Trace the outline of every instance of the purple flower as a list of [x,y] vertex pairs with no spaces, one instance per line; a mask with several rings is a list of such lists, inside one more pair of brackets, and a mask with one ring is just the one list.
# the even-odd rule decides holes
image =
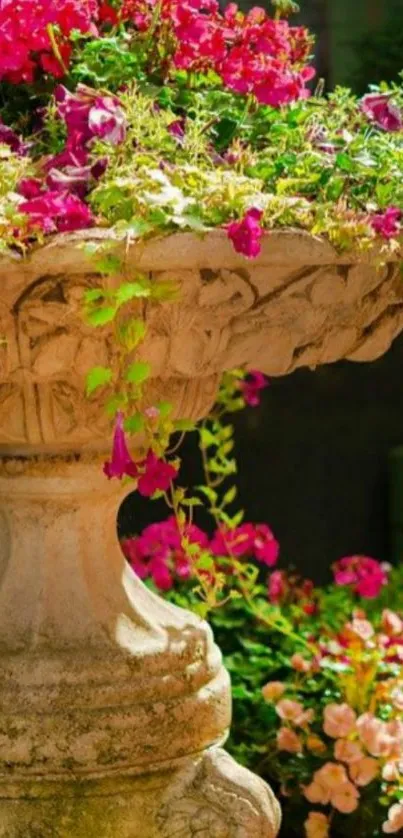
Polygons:
[[375,214],[371,217],[370,222],[373,229],[376,233],[387,239],[389,239],[399,234],[401,227],[400,220],[402,216],[402,211],[395,207],[388,207],[384,213]]
[[377,93],[375,94],[369,94],[363,97],[361,101],[361,109],[370,120],[386,131],[393,132],[400,131],[403,126],[403,121],[401,112],[391,101],[392,93]]
[[115,478],[122,479],[124,475],[134,478],[138,477],[138,470],[128,451],[123,424],[124,420],[123,413],[118,411],[116,418],[111,460],[105,463],[103,470],[108,479]]
[[106,96],[99,96],[98,92],[79,84],[76,91],[73,95],[64,86],[60,85],[55,90],[55,97],[58,104],[58,113],[67,126],[68,138],[76,148],[85,145],[95,137],[100,138],[116,146],[125,140],[126,133],[126,118],[117,98]]
[[252,407],[257,407],[260,403],[260,392],[268,386],[269,386],[269,381],[264,374],[256,370],[252,370],[248,372],[248,376],[246,380],[240,382],[239,386],[246,404]]
[[88,126],[92,135],[111,143],[113,145],[118,145],[125,141],[127,123],[125,115],[122,109],[118,104],[117,100],[111,97],[98,97],[89,111],[88,120]]
[[15,153],[19,155],[24,155],[26,152],[28,147],[18,135],[10,128],[3,123],[0,118],[0,144],[6,145]]
[[185,124],[184,119],[180,118],[172,122],[168,126],[168,132],[180,143],[182,142],[185,135]]
[[263,235],[263,230],[260,224],[263,214],[262,210],[256,208],[252,208],[247,211],[243,219],[237,222],[232,222],[226,226],[228,236],[231,240],[236,251],[251,259],[255,258],[259,255],[261,248],[260,242]]

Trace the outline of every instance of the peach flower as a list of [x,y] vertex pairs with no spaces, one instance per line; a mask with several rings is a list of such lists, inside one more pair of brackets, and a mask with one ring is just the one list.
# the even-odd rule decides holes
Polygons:
[[328,749],[322,739],[315,734],[311,734],[307,736],[306,742],[306,746],[308,750],[314,753],[322,753]]
[[347,737],[354,729],[356,721],[356,715],[353,709],[347,703],[339,704],[334,703],[329,705],[325,708],[324,715],[324,730],[327,735],[334,738],[340,738]]
[[399,832],[403,827],[403,803],[398,803],[393,805],[389,810],[388,815],[388,820],[384,823],[382,828],[384,833],[390,834]]
[[325,814],[318,812],[311,812],[304,824],[307,838],[328,838],[329,834],[329,822],[327,817]]
[[291,723],[295,724],[299,724],[299,719],[304,716],[304,709],[302,705],[298,702],[293,700],[288,699],[284,699],[278,702],[276,707],[276,711],[280,718]]
[[335,757],[338,761],[350,764],[360,760],[364,755],[359,743],[350,741],[346,739],[338,739],[335,744],[334,753]]
[[291,666],[297,671],[302,673],[306,673],[310,670],[311,666],[310,662],[305,659],[301,654],[295,653],[290,660]]
[[351,779],[356,785],[361,787],[369,785],[378,774],[379,770],[379,761],[371,757],[365,757],[353,763],[349,766],[349,771]]
[[370,622],[367,620],[359,617],[355,617],[351,622],[347,624],[347,628],[353,633],[359,637],[363,642],[370,640],[374,633],[374,629]]
[[368,712],[359,717],[357,721],[357,727],[361,741],[371,755],[377,757],[382,756],[387,758],[392,756],[396,745],[396,741],[393,729],[389,727],[389,725]]
[[403,631],[403,622],[399,616],[393,611],[389,609],[385,609],[382,614],[382,627],[385,632],[389,635],[400,635]]
[[283,694],[285,690],[285,686],[282,682],[276,681],[271,681],[266,684],[262,689],[262,693],[265,700],[269,702],[275,702],[280,699]]
[[278,750],[287,752],[292,753],[301,753],[302,749],[302,744],[300,739],[297,734],[293,731],[286,727],[281,727],[277,734],[277,746]]
[[304,795],[308,801],[314,804],[327,805],[330,800],[330,790],[319,782],[314,779],[309,785],[304,787],[303,791]]
[[356,810],[359,804],[359,793],[354,784],[349,781],[337,787],[332,791],[331,798],[331,803],[333,807],[343,814],[349,814]]
[[314,773],[314,781],[318,782],[326,788],[332,789],[345,783],[348,782],[348,778],[345,767],[338,763],[327,762],[327,763]]

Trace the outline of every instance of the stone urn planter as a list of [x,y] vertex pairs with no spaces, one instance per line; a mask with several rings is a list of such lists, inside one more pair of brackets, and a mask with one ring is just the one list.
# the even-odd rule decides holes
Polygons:
[[[116,511],[123,492],[116,481],[107,482],[101,468],[112,432],[99,396],[88,400],[84,394],[85,375],[94,364],[113,363],[114,347],[107,329],[89,328],[82,319],[82,293],[101,281],[81,244],[111,237],[104,231],[57,237],[22,260],[8,255],[0,263],[0,448],[0,836],[7,838],[261,838],[274,838],[279,828],[279,808],[267,785],[234,762],[221,748],[230,723],[230,685],[208,625],[196,617],[167,604],[148,591],[125,564],[116,540]],[[123,274],[149,273],[154,281],[178,281],[181,289],[178,303],[145,306],[148,333],[140,354],[151,362],[154,378],[150,385],[158,398],[167,397],[181,417],[201,418],[213,404],[221,372],[244,364],[274,376],[344,358],[366,362],[384,353],[403,326],[403,287],[397,262],[378,267],[351,254],[337,255],[329,244],[301,233],[277,233],[266,237],[260,257],[252,263],[234,252],[224,233],[218,232],[201,239],[186,233],[129,247],[119,240],[113,245],[122,258]]]

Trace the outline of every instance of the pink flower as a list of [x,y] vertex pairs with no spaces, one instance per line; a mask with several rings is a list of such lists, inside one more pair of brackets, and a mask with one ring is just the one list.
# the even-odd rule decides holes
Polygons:
[[269,599],[272,604],[279,604],[283,599],[287,591],[287,585],[284,573],[283,571],[275,571],[270,574],[268,582],[268,595]]
[[279,728],[277,735],[277,747],[279,751],[285,751],[291,753],[302,753],[302,744],[300,739],[298,735],[293,731],[286,727]]
[[94,225],[94,217],[89,207],[84,204],[78,196],[64,192],[48,190],[33,198],[21,203],[19,209],[29,217],[33,227],[38,227],[46,233],[65,232],[88,228]]
[[253,407],[260,405],[260,394],[262,390],[269,386],[269,382],[264,374],[256,370],[249,371],[246,379],[241,382],[239,386],[246,404]]
[[272,532],[265,524],[254,525],[249,523],[247,523],[228,531],[224,526],[217,530],[212,539],[210,545],[211,552],[217,556],[233,556],[237,557],[253,556],[259,561],[269,566],[273,564],[277,561],[279,550],[279,545]]
[[261,239],[263,235],[263,230],[260,224],[263,214],[262,210],[252,208],[247,211],[244,217],[241,221],[229,223],[226,228],[228,235],[232,242],[236,251],[244,255],[250,259],[256,258],[259,254],[261,249]]
[[383,585],[387,584],[387,574],[379,562],[369,557],[358,555],[342,558],[333,565],[333,571],[336,585],[346,585],[351,586],[356,593],[365,598],[375,598],[379,593]]
[[262,689],[262,694],[264,698],[267,702],[275,702],[280,699],[283,694],[285,690],[285,685],[281,682],[277,681],[273,681],[267,683]]
[[356,714],[352,708],[346,703],[339,704],[333,703],[326,706],[324,713],[324,723],[323,727],[326,734],[331,737],[339,739],[348,736],[354,729],[356,721]]
[[306,673],[310,671],[311,666],[310,662],[305,659],[301,654],[295,653],[290,660],[291,666],[297,671],[301,673]]
[[105,462],[103,470],[108,479],[115,478],[121,479],[125,475],[134,478],[138,477],[138,470],[136,465],[130,455],[127,447],[123,425],[123,414],[119,411],[116,418],[111,461]]
[[379,761],[371,757],[365,757],[350,764],[349,771],[351,780],[358,786],[368,786],[375,778],[378,775],[380,767],[378,762]]
[[378,126],[386,131],[393,132],[402,130],[403,125],[402,114],[398,108],[391,100],[393,94],[389,93],[377,93],[365,95],[361,101],[361,108],[368,118]]
[[330,825],[327,817],[325,814],[318,812],[310,812],[308,818],[304,824],[306,834],[306,838],[328,838]]
[[339,739],[335,742],[334,753],[335,757],[338,761],[350,764],[361,760],[364,755],[362,749],[358,743],[350,741],[346,739]]
[[333,807],[343,814],[350,814],[357,809],[359,802],[359,793],[354,784],[349,781],[335,788],[331,795],[331,803]]
[[388,820],[383,824],[382,828],[384,833],[390,834],[399,832],[403,827],[403,803],[396,803],[389,808],[388,815]]
[[176,468],[169,463],[160,459],[150,449],[142,466],[144,466],[144,470],[140,475],[138,482],[138,490],[140,494],[146,497],[152,497],[158,491],[167,491],[171,483],[177,476],[178,472]]
[[399,208],[390,206],[383,212],[372,215],[370,219],[371,226],[376,233],[387,239],[393,238],[399,234],[401,230],[401,226],[400,221],[403,214]]

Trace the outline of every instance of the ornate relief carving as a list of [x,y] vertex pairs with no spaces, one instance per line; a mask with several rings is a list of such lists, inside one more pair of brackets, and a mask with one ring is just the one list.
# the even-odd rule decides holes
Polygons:
[[190,761],[178,774],[169,786],[157,817],[157,824],[162,838],[234,838],[276,838],[280,824],[280,808],[269,787],[259,778],[238,764],[224,751],[218,748],[213,748],[207,752],[197,761]]
[[[237,366],[258,367],[270,375],[282,375],[302,366],[312,367],[344,358],[369,361],[384,353],[403,326],[403,286],[398,262],[380,267],[351,258],[351,263],[342,263],[329,244],[295,233],[269,236],[258,261],[251,263],[229,250],[227,241],[214,234],[201,241],[183,234],[135,248],[125,255],[124,271],[129,274],[147,267],[154,282],[173,280],[181,286],[179,303],[146,305],[147,335],[137,354],[151,362],[154,378],[148,387],[147,400],[167,399],[174,402],[177,416],[198,418],[205,414],[213,401],[221,371]],[[88,272],[88,259],[75,245],[75,237],[63,236],[35,252],[20,267],[0,262],[0,274],[5,281],[0,303],[0,444],[75,451],[84,446],[92,448],[104,446],[111,429],[101,407],[104,395],[88,399],[84,395],[85,375],[95,365],[115,366],[111,329],[92,329],[82,319],[82,291],[100,284],[98,275]]]

